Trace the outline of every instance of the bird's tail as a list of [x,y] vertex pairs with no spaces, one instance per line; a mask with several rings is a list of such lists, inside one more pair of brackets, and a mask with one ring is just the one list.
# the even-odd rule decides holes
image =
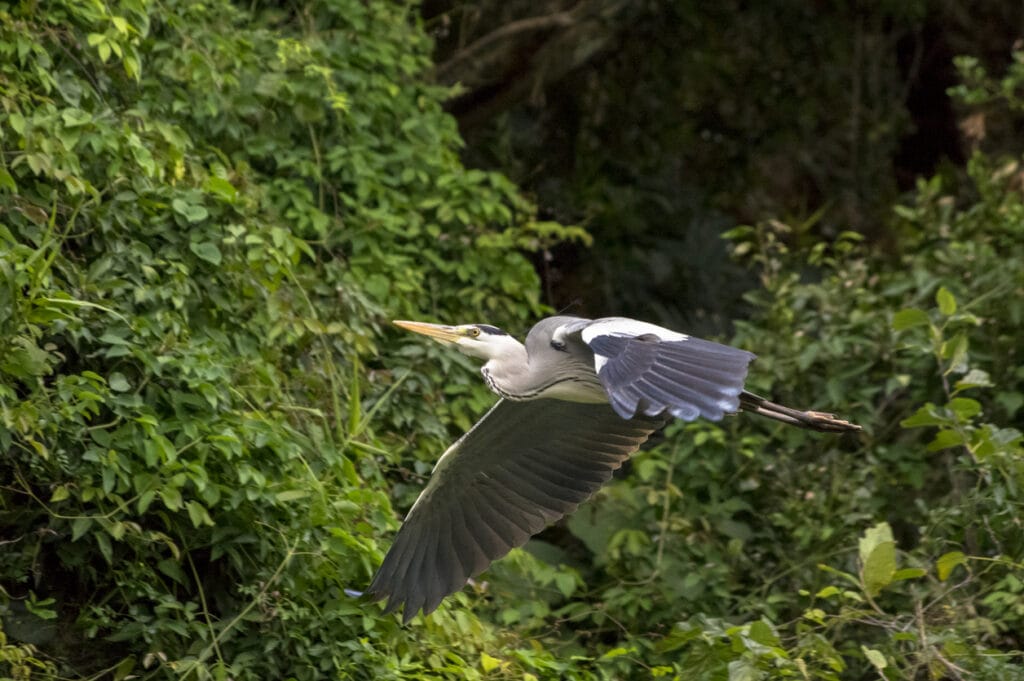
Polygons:
[[861,430],[860,426],[841,419],[832,414],[814,411],[802,411],[774,403],[752,393],[745,391],[740,394],[740,409],[746,411],[753,412],[790,425],[822,432],[845,432]]

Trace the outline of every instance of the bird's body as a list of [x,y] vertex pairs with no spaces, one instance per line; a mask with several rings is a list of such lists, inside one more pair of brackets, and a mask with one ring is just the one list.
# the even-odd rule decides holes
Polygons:
[[649,323],[623,318],[584,319],[567,315],[542,319],[530,331],[524,344],[492,325],[445,326],[415,322],[395,322],[399,326],[452,345],[465,354],[486,360],[481,372],[490,389],[502,398],[478,423],[443,454],[366,593],[375,599],[388,598],[388,612],[402,605],[406,622],[422,608],[425,614],[494,561],[573,509],[597,490],[646,439],[672,416],[688,421],[701,417],[716,421],[742,409],[805,428],[838,433],[859,428],[830,414],[801,411],[777,405],[744,390],[744,382],[753,353],[685,335]]

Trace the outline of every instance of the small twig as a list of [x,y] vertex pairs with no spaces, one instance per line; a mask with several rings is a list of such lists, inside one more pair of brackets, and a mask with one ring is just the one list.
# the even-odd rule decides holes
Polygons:
[[528,18],[510,22],[472,42],[436,68],[437,77],[441,80],[452,70],[461,63],[476,57],[476,55],[496,42],[518,34],[569,26],[574,23],[577,10],[585,3],[581,3],[574,9],[549,15]]

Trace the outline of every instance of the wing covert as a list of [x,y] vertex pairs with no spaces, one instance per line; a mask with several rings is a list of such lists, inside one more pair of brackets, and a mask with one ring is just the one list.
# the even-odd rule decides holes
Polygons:
[[428,484],[412,508],[366,592],[374,600],[388,599],[386,613],[404,606],[403,620],[407,622],[421,609],[427,614],[433,611],[444,597],[455,591],[493,562],[578,506],[600,488],[649,435],[664,424],[664,419],[642,416],[624,421],[607,405],[575,403],[549,399],[516,402],[501,400],[441,457]]
[[627,319],[607,319],[597,321],[580,330],[580,338],[594,352],[595,370],[608,395],[611,406],[625,420],[640,414],[651,416],[666,413],[687,421],[701,417],[719,421],[724,415],[738,410],[749,363],[756,357],[752,353],[725,345],[677,333],[654,325]]

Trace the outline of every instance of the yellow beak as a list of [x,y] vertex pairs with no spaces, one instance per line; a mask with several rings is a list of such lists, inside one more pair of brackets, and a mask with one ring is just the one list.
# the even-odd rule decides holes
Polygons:
[[397,326],[412,332],[428,336],[443,343],[454,343],[465,335],[457,327],[419,322],[400,320],[396,320],[392,322]]

